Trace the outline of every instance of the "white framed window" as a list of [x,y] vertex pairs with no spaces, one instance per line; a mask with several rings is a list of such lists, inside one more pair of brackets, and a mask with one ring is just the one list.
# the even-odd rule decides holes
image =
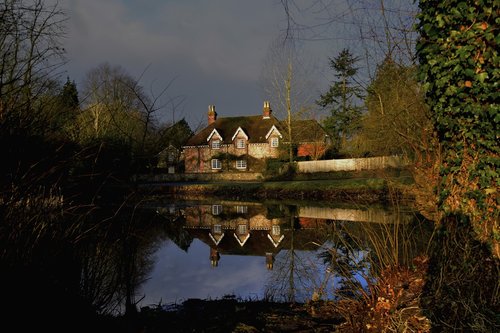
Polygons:
[[248,209],[248,206],[237,205],[236,208],[236,212],[240,214],[244,214],[247,213]]
[[238,226],[238,234],[242,235],[247,234],[247,225],[245,224],[241,224],[239,225]]
[[221,214],[222,210],[222,205],[212,205],[212,215],[217,215]]
[[246,143],[245,139],[237,139],[236,146],[237,148],[242,149],[246,147]]
[[278,147],[279,145],[279,138],[277,137],[272,137],[271,140],[271,147]]
[[221,144],[220,140],[213,140],[212,143],[212,149],[220,149],[221,145]]
[[221,169],[221,161],[217,159],[212,159],[211,161],[211,165],[212,169]]
[[237,160],[236,163],[236,168],[239,169],[246,169],[247,167],[247,161],[245,160]]
[[214,234],[221,234],[222,232],[222,226],[219,224],[217,224],[213,226],[213,230]]
[[277,236],[280,235],[280,226],[278,225],[273,225],[272,228],[272,234],[273,236]]
[[168,155],[168,162],[173,162],[175,158],[174,154],[173,152],[169,152]]

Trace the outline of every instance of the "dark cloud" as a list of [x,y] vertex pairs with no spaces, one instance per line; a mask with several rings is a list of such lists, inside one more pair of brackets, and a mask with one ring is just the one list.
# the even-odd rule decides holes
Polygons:
[[284,14],[278,2],[265,0],[251,1],[218,0],[214,1],[148,1],[145,7],[142,1],[96,0],[71,0],[65,5],[70,18],[68,24],[69,34],[66,45],[69,60],[68,75],[80,84],[88,71],[104,62],[123,67],[131,75],[138,77],[144,72],[141,82],[148,89],[153,86],[159,92],[170,80],[176,79],[167,94],[171,96],[183,95],[185,99],[184,109],[177,110],[180,116],[185,116],[193,126],[203,119],[209,104],[215,104],[220,113],[227,116],[259,113],[262,99],[258,83],[261,65],[269,44],[280,32],[280,21]]

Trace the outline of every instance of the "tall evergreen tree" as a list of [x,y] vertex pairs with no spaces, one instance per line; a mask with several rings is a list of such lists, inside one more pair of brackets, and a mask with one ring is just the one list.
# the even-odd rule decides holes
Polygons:
[[324,121],[323,125],[330,135],[335,150],[338,151],[345,147],[347,141],[359,128],[362,108],[355,103],[362,98],[361,88],[355,84],[353,79],[359,69],[354,66],[359,59],[353,56],[348,49],[343,49],[336,58],[330,58],[330,68],[335,71],[335,75],[336,79],[325,94],[320,95],[320,99],[317,102],[318,105],[329,110],[330,113]]
[[61,89],[57,97],[56,111],[54,116],[53,123],[57,130],[61,130],[62,129],[67,131],[74,126],[74,124],[77,118],[79,107],[79,102],[78,91],[76,85],[74,81],[70,81],[69,76]]
[[69,77],[67,77],[67,80],[63,87],[61,92],[60,95],[61,100],[64,106],[71,110],[75,110],[79,108],[79,100],[78,91],[76,85],[74,81],[70,81]]

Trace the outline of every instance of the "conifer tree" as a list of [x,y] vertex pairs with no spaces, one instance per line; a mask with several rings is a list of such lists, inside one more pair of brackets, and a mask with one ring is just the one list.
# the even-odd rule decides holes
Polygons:
[[353,56],[348,49],[343,49],[336,58],[330,58],[330,68],[335,71],[336,80],[332,84],[327,92],[321,95],[316,104],[326,109],[330,112],[323,125],[331,137],[334,148],[337,152],[345,147],[346,143],[359,128],[359,123],[361,115],[361,107],[356,104],[357,100],[362,98],[361,89],[355,83],[353,79],[359,69],[354,66],[359,59]]

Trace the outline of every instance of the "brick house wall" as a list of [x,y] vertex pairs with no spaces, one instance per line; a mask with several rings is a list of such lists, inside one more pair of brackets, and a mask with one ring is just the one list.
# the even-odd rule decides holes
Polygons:
[[[208,126],[203,129],[192,137],[183,148],[185,167],[185,173],[215,173],[227,171],[238,172],[263,172],[266,158],[278,158],[283,150],[279,148],[285,143],[280,128],[284,132],[281,122],[273,116],[268,102],[264,102],[263,113],[257,116],[230,117],[218,118],[213,105],[209,105],[208,120]],[[322,140],[324,136],[321,127],[313,120],[301,121],[299,126],[306,129],[304,132],[317,136],[313,138],[302,135],[309,139],[304,141],[313,142],[299,145],[299,156],[310,156],[314,153],[314,159],[326,152],[326,146]],[[318,127],[313,129],[307,127],[314,122]],[[322,152],[317,148],[322,145]],[[320,141],[316,143],[318,136]]]
[[[261,164],[254,160],[263,160],[266,158],[278,158],[280,152],[278,147],[271,147],[271,143],[248,143],[244,149],[237,148],[233,145],[223,145],[218,149],[212,149],[210,145],[195,147],[184,147],[185,168],[185,172],[190,173],[204,173],[228,171],[228,170],[237,171],[236,160],[232,160],[240,155],[242,159],[247,161],[247,168],[239,170],[243,171],[258,172],[262,171]],[[211,160],[220,156],[222,154],[228,154],[232,155],[231,160],[222,161],[221,169],[212,169]]]

